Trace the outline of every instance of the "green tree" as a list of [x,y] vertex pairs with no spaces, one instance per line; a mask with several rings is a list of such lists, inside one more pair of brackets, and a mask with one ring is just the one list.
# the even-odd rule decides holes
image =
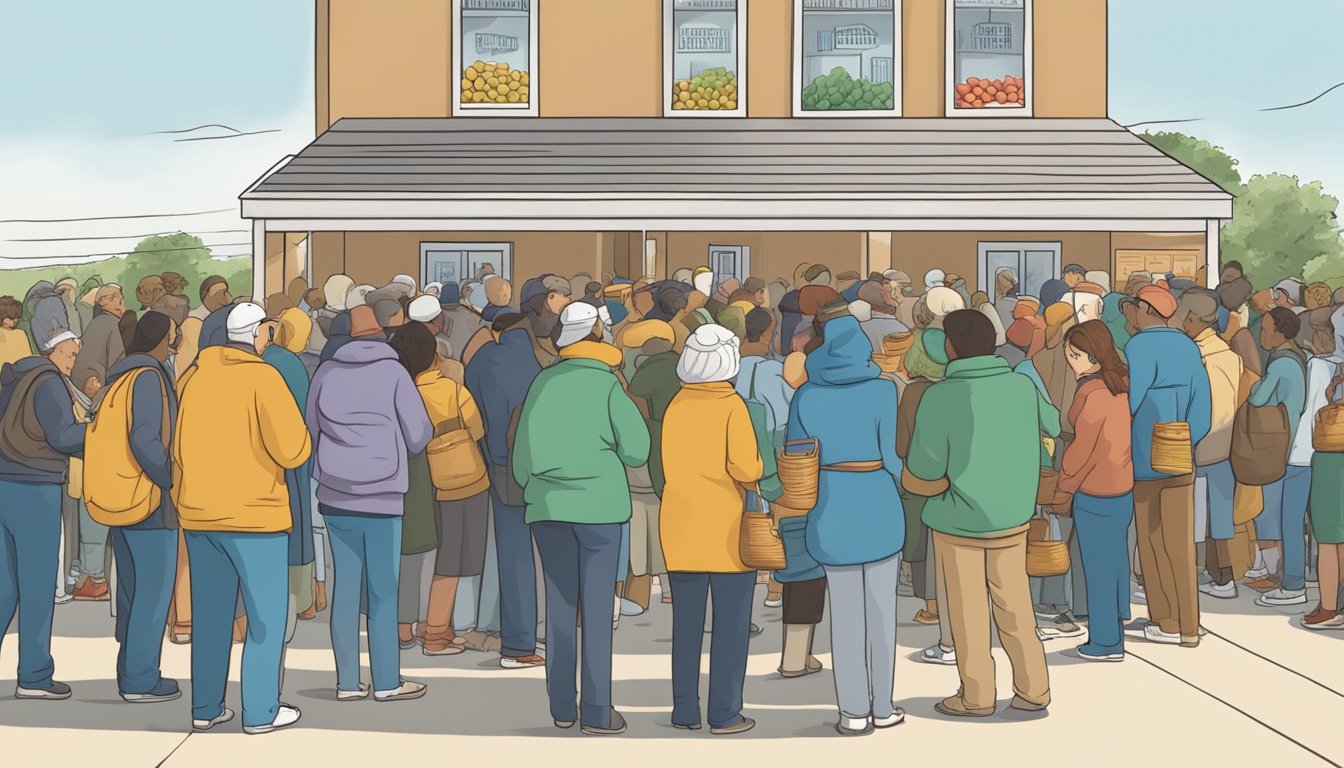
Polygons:
[[1278,174],[1252,176],[1236,203],[1234,218],[1222,228],[1222,260],[1238,260],[1243,265],[1246,275],[1257,288],[1265,288],[1287,277],[1302,277],[1308,280],[1335,278],[1344,272],[1344,242],[1336,216],[1339,199],[1324,193],[1320,182],[1300,183],[1297,177]]
[[1142,138],[1156,148],[1194,170],[1235,196],[1242,193],[1242,178],[1238,169],[1239,161],[1231,156],[1222,148],[1203,140],[1177,132],[1142,133]]
[[171,235],[147,237],[127,257],[122,276],[128,306],[137,309],[139,305],[134,296],[135,288],[143,277],[170,272],[181,274],[188,282],[188,295],[190,299],[191,288],[198,286],[205,275],[199,270],[211,260],[211,253],[200,238],[194,235],[179,232]]

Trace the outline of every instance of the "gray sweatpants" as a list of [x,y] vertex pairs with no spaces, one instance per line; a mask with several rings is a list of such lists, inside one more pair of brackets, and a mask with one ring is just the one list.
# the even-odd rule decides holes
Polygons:
[[897,593],[900,577],[900,553],[881,561],[855,566],[824,566],[830,602],[832,641],[832,659],[838,704],[842,718],[888,718],[893,712],[893,692],[896,649]]

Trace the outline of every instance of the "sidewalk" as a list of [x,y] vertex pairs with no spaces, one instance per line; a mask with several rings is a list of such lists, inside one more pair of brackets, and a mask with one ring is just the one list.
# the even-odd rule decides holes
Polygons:
[[[828,764],[865,758],[870,765],[926,760],[941,765],[1021,765],[1030,754],[1043,765],[1092,766],[1172,765],[1222,756],[1237,765],[1309,766],[1344,763],[1344,745],[1338,738],[1339,713],[1344,711],[1344,632],[1309,633],[1293,625],[1303,610],[1275,611],[1254,607],[1249,589],[1234,601],[1203,600],[1208,635],[1196,650],[1130,641],[1130,658],[1122,664],[1085,663],[1071,654],[1078,639],[1047,642],[1054,702],[1047,716],[1030,715],[1007,708],[1011,692],[1008,662],[997,649],[1000,713],[986,720],[955,720],[934,713],[933,704],[957,689],[956,668],[921,664],[913,658],[936,639],[936,629],[913,624],[916,600],[902,597],[896,696],[909,715],[904,726],[858,738],[838,737],[826,628],[819,632],[817,653],[828,669],[807,679],[783,680],[777,676],[780,610],[757,607],[755,619],[766,631],[751,643],[745,710],[759,725],[743,736],[720,738],[670,727],[670,609],[656,601],[649,615],[623,619],[616,635],[614,699],[631,726],[625,736],[601,738],[556,729],[549,723],[542,670],[501,671],[496,657],[475,653],[432,659],[414,651],[403,653],[403,675],[431,684],[425,699],[406,703],[337,702],[326,615],[302,624],[288,654],[284,699],[304,710],[302,722],[290,729],[266,736],[245,737],[236,721],[211,733],[190,734],[188,696],[167,704],[137,706],[120,702],[112,676],[117,652],[106,604],[77,603],[56,607],[56,677],[73,685],[75,698],[64,702],[20,702],[11,698],[17,638],[7,635],[0,656],[0,749],[4,764],[55,766],[94,760],[100,768],[170,766],[294,766],[311,759],[326,765],[384,765],[436,755],[447,764],[484,760],[503,765],[535,765],[542,749],[551,765],[633,760],[643,766],[686,765],[711,753],[716,764]],[[165,673],[180,679],[189,693],[189,648],[165,644]],[[230,686],[229,706],[238,708],[237,682]],[[236,681],[241,646],[234,646],[233,676]]]

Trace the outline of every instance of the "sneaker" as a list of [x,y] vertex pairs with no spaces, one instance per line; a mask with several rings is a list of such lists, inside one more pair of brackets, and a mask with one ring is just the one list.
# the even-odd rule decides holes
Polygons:
[[193,729],[200,731],[212,730],[215,726],[229,722],[234,718],[235,713],[227,707],[221,709],[220,714],[210,720],[193,719],[192,724]]
[[108,601],[110,597],[110,591],[105,579],[96,579],[86,576],[73,592],[73,599],[81,601]]
[[1124,651],[1113,651],[1105,650],[1089,644],[1085,644],[1077,647],[1076,652],[1078,657],[1088,661],[1099,662],[1120,662],[1124,660],[1125,656]]
[[1085,630],[1072,620],[1068,614],[1061,614],[1053,618],[1053,621],[1043,626],[1037,627],[1036,631],[1039,639],[1043,641],[1056,639],[1078,637],[1084,634]]
[[936,613],[931,613],[925,609],[919,609],[913,618],[915,622],[922,625],[937,625],[939,622],[939,615]]
[[1260,595],[1256,600],[1256,605],[1264,607],[1280,607],[1307,604],[1306,589],[1296,590],[1289,590],[1278,588]]
[[769,608],[777,608],[782,607],[782,595],[770,595],[768,594],[763,603],[764,607]]
[[893,727],[904,722],[906,712],[901,708],[898,707],[893,709],[892,715],[882,718],[872,718],[873,726],[880,729]]
[[1254,568],[1245,572],[1244,577],[1247,581],[1253,581],[1266,578],[1269,574],[1268,568]]
[[176,680],[169,678],[161,678],[156,686],[150,691],[146,693],[133,694],[118,692],[122,699],[130,703],[157,703],[175,700],[181,697],[181,690]]
[[15,699],[41,700],[61,700],[70,699],[72,692],[70,686],[62,682],[52,681],[46,688],[40,689],[17,686],[15,690]]
[[1302,626],[1311,630],[1335,630],[1344,629],[1344,615],[1337,612],[1324,610],[1318,606],[1316,610],[1308,614],[1301,619]]
[[723,727],[711,727],[709,732],[713,735],[730,735],[742,733],[749,731],[755,727],[756,723],[754,719],[743,716],[738,722],[732,725]]
[[601,727],[586,725],[581,725],[581,731],[586,734],[591,735],[618,735],[624,733],[626,729],[626,722],[622,715],[613,707],[610,712],[609,725],[606,727]]
[[1238,595],[1237,585],[1233,582],[1221,585],[1211,582],[1199,584],[1199,592],[1206,594],[1219,599],[1235,599]]
[[60,591],[55,594],[54,603],[56,605],[63,605],[69,603],[74,599],[73,595],[65,591]]
[[1171,633],[1163,632],[1155,623],[1149,623],[1144,626],[1143,632],[1144,636],[1148,641],[1160,644],[1177,645],[1181,644],[1181,636],[1177,633]]
[[837,723],[836,728],[839,734],[853,736],[869,734],[873,729],[872,721],[868,718],[850,718],[841,716]]
[[556,727],[562,729],[569,729],[575,725],[575,721],[571,720],[564,720],[554,719],[553,722]]
[[300,720],[301,713],[298,708],[282,703],[274,720],[271,724],[256,726],[243,726],[244,734],[253,735],[262,735],[292,725]]
[[940,644],[936,644],[925,649],[920,653],[919,660],[926,663],[946,665],[952,665],[956,664],[956,655],[954,649],[944,648]]
[[338,701],[352,701],[365,699],[369,696],[370,690],[370,686],[365,683],[360,683],[358,689],[353,691],[345,690],[338,690],[337,695]]
[[624,598],[620,598],[620,605],[619,609],[620,615],[631,617],[642,615],[647,610],[633,601]]
[[521,669],[537,667],[541,667],[545,665],[545,660],[542,656],[535,654],[523,656],[501,656],[500,661],[500,667],[504,669]]
[[375,701],[384,702],[418,699],[425,695],[427,688],[425,684],[403,679],[399,687],[395,689],[374,692]]

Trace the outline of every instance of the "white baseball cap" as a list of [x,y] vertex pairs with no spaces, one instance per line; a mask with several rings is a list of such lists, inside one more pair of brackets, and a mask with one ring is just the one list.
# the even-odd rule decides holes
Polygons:
[[250,302],[245,302],[234,306],[227,317],[226,330],[230,340],[239,341],[251,341],[257,327],[267,319],[266,313],[260,305]]

